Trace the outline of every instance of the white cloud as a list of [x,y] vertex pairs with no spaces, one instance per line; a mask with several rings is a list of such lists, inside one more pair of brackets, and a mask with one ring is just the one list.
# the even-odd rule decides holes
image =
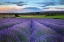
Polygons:
[[49,7],[60,8],[64,8],[64,5],[57,5],[53,6],[46,6],[48,7],[51,8]]

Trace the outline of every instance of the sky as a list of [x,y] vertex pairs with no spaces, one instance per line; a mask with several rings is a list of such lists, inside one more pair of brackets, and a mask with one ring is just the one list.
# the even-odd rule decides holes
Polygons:
[[0,12],[3,13],[20,13],[33,12],[38,12],[51,11],[64,11],[64,0],[0,0]]

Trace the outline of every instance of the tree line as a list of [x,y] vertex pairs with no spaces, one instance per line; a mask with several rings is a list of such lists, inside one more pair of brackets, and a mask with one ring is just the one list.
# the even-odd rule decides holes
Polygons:
[[64,11],[59,11],[51,12],[53,11],[49,12],[51,11],[47,12],[36,12],[24,13],[0,13],[0,15],[5,14],[3,15],[8,15],[6,14],[11,15],[15,15],[15,17],[18,17],[20,15],[42,15],[51,16],[60,15],[64,15]]

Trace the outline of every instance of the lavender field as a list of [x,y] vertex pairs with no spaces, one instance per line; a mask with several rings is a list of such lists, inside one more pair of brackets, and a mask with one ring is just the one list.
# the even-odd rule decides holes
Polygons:
[[2,18],[4,19],[0,19],[0,42],[64,42],[64,20],[60,19],[56,19],[46,18],[35,19],[31,18],[32,19],[28,18],[24,19],[26,18]]

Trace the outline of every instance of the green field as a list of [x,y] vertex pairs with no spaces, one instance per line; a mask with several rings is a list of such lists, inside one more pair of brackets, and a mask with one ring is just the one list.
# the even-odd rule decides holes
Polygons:
[[22,15],[18,17],[23,18],[57,18],[64,19],[64,15],[59,16],[61,15],[55,16],[51,16],[39,15]]

